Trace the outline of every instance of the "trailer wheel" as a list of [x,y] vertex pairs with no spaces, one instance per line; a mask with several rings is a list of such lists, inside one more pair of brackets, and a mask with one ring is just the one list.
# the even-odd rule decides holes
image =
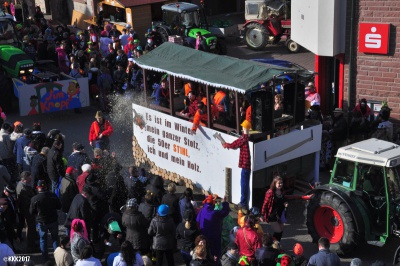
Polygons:
[[255,23],[251,23],[246,26],[245,31],[245,40],[246,44],[250,49],[257,50],[262,50],[267,45],[268,37],[268,32],[266,28],[263,25]]
[[357,231],[353,215],[347,205],[342,199],[330,192],[326,191],[324,192],[315,194],[309,202],[307,207],[306,224],[308,229],[308,233],[312,236],[313,242],[317,243],[320,237],[325,237],[329,239],[331,244],[331,249],[342,255],[345,255],[351,252],[359,243],[359,235]]
[[291,39],[288,39],[286,42],[286,46],[289,51],[289,52],[293,53],[296,53],[300,51],[301,47],[300,45]]
[[157,27],[157,32],[159,32],[161,36],[162,42],[165,43],[163,42],[168,42],[168,38],[169,36],[167,31],[166,30],[166,29],[159,27],[158,29]]
[[219,39],[217,40],[216,49],[216,54],[222,55],[226,55],[227,53],[227,48],[226,44],[224,40]]

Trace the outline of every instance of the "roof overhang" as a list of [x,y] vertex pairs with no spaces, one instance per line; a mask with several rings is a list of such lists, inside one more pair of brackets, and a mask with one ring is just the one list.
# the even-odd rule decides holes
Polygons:
[[204,52],[169,42],[165,42],[160,46],[148,53],[135,60],[138,65],[144,69],[161,72],[184,79],[219,88],[224,88],[239,92],[244,94],[259,89],[262,84],[272,80],[277,75],[285,73],[296,73],[290,69],[282,67],[265,64],[261,64],[247,60],[238,59],[231,57],[218,55]]

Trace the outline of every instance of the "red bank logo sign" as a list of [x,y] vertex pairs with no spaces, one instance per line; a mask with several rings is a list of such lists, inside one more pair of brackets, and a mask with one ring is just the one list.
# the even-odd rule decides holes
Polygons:
[[364,23],[360,23],[359,32],[359,52],[367,53],[382,54],[388,54],[389,46],[390,28],[390,24],[386,24]]

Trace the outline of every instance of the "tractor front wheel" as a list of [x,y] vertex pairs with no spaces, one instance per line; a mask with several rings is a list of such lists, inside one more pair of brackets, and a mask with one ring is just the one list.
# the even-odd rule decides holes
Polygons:
[[256,50],[260,50],[264,49],[267,44],[268,40],[268,32],[266,28],[263,25],[255,23],[251,23],[246,26],[245,31],[245,41],[247,46],[251,49]]
[[301,47],[299,44],[294,41],[290,39],[289,38],[286,42],[286,46],[289,51],[289,52],[294,53],[296,53],[300,51]]
[[307,207],[306,223],[308,231],[312,238],[313,242],[317,243],[320,237],[324,237],[328,238],[331,244],[331,249],[342,255],[349,254],[359,243],[360,238],[356,228],[355,220],[347,204],[339,197],[333,193],[326,190],[325,192],[314,194],[310,200]]

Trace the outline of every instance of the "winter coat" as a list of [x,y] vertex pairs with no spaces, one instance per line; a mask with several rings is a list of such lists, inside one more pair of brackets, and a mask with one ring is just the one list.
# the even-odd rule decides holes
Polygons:
[[181,219],[179,203],[179,199],[176,194],[175,194],[168,193],[164,195],[162,199],[161,204],[165,204],[169,206],[169,216],[171,216],[173,218],[174,222],[176,225],[180,223],[182,218]]
[[133,210],[129,209],[123,213],[122,218],[122,225],[126,227],[126,240],[131,242],[135,250],[141,250],[150,248],[150,238],[147,231],[149,227],[150,223],[143,215],[143,214],[138,211]]
[[196,258],[191,261],[189,265],[192,266],[210,266],[215,264],[211,261],[207,259],[202,259]]
[[37,144],[37,149],[39,153],[44,146],[45,146],[47,138],[45,133],[41,131],[33,131],[31,137],[33,141],[34,139]]
[[36,215],[36,219],[38,223],[42,223],[46,225],[53,223],[58,221],[58,214],[57,210],[61,210],[61,203],[55,194],[51,192],[47,191],[42,191],[35,196],[31,199],[30,210],[30,214]]
[[89,184],[86,180],[86,182],[88,185],[93,194],[89,201],[91,208],[93,212],[93,219],[95,222],[99,222],[101,220],[105,213],[109,212],[109,207],[104,193],[97,182]]
[[58,55],[58,63],[60,71],[65,73],[66,74],[70,73],[69,72],[69,62],[68,57],[64,49],[63,49],[59,47],[55,49]]
[[14,146],[13,152],[16,157],[16,163],[22,165],[23,162],[23,158],[25,154],[24,151],[25,146],[30,145],[28,144],[32,141],[25,135],[23,135],[23,136],[17,139]]
[[149,222],[156,216],[157,212],[158,205],[152,204],[146,202],[139,204],[139,210]]
[[76,183],[80,194],[82,192],[83,188],[86,183],[86,179],[90,174],[90,172],[84,172],[80,175],[79,175],[76,181]]
[[185,222],[181,222],[177,227],[176,232],[176,238],[178,239],[182,239],[181,242],[181,249],[186,251],[189,252],[193,249],[195,248],[195,238],[199,235],[199,231],[195,222],[192,223],[190,229],[186,229],[185,226]]
[[46,180],[48,183],[50,180],[47,171],[47,160],[46,156],[40,153],[38,154],[36,154],[33,158],[31,168],[31,174],[33,179],[35,183],[36,184],[38,180]]
[[48,151],[47,160],[47,172],[49,176],[49,178],[53,181],[58,181],[59,177],[60,177],[64,176],[65,172],[61,151],[54,147],[53,147]]
[[341,265],[339,256],[335,253],[332,253],[330,250],[326,249],[320,249],[319,252],[310,257],[308,264],[310,266],[322,266],[326,265],[337,266]]
[[75,233],[72,240],[71,241],[71,254],[75,263],[79,260],[80,254],[83,249],[85,246],[90,244],[90,242],[81,235],[79,233]]
[[142,182],[141,182],[139,178],[130,176],[127,183],[128,195],[129,198],[136,198],[137,200],[137,202],[142,202],[142,200],[145,195],[146,191],[145,189],[146,185]]
[[224,253],[226,254],[223,254],[221,259],[220,261],[222,266],[234,266],[238,265],[238,258],[237,258],[230,254]]
[[258,261],[258,265],[263,266],[275,266],[276,264],[276,259],[280,253],[280,251],[271,247],[261,247],[256,250],[255,256],[257,261]]
[[160,204],[165,191],[164,188],[164,180],[159,176],[152,176],[150,180],[148,185],[146,187],[146,191],[148,190],[152,192],[155,196],[157,200],[158,204]]
[[79,151],[75,151],[68,157],[67,162],[68,162],[67,165],[68,167],[71,166],[78,170],[78,175],[82,174],[82,170],[81,168],[83,164],[90,164],[91,162],[91,161],[87,154],[83,152]]
[[64,225],[68,228],[70,228],[73,220],[74,219],[78,218],[84,220],[86,224],[87,230],[88,231],[90,230],[93,218],[93,217],[89,202],[87,198],[80,194],[77,194],[74,198],[68,211]]
[[78,188],[75,181],[71,176],[67,175],[63,178],[62,177],[60,193],[61,197],[62,210],[65,214],[69,211],[71,204],[74,198],[79,192]]
[[175,233],[176,235],[175,225],[172,218],[168,216],[162,217],[157,216],[153,218],[150,224],[148,231],[149,236],[153,236],[153,244],[152,246],[153,250],[173,250],[175,246]]
[[2,159],[6,159],[13,158],[13,148],[12,143],[10,138],[10,134],[3,129],[1,129],[0,132],[0,158]]
[[248,261],[252,261],[255,260],[255,252],[257,249],[262,247],[262,243],[260,238],[258,234],[254,229],[246,227],[244,227],[239,229],[236,235],[236,238],[235,243],[238,245],[239,251],[240,256],[247,256]]
[[333,141],[342,141],[347,139],[347,122],[344,116],[342,115],[339,117],[335,117],[333,123],[331,139]]
[[22,183],[22,188],[19,192],[17,191],[18,195],[19,207],[20,213],[25,217],[30,217],[31,215],[29,211],[31,200],[36,194],[35,190],[31,187]]
[[0,164],[0,188],[4,188],[7,184],[10,184],[11,178],[11,176],[8,171],[6,167]]
[[98,122],[96,121],[94,121],[91,125],[91,127],[89,133],[89,142],[92,142],[98,139],[98,135],[99,136],[101,132],[101,134],[106,137],[110,137],[111,136],[113,132],[113,128],[111,124],[108,120],[104,119],[103,125],[104,129],[105,130],[101,131],[101,128]]
[[115,172],[111,172],[108,176],[114,177],[116,183],[112,186],[110,186],[111,191],[111,195],[108,201],[109,205],[110,205],[113,211],[119,212],[121,207],[125,204],[128,198],[128,192],[122,176],[118,174],[119,175],[114,175],[110,174]]
[[184,197],[179,200],[180,212],[181,217],[183,217],[186,210],[191,210],[195,215],[195,209],[192,203],[191,204],[191,200],[189,200],[185,197]]

